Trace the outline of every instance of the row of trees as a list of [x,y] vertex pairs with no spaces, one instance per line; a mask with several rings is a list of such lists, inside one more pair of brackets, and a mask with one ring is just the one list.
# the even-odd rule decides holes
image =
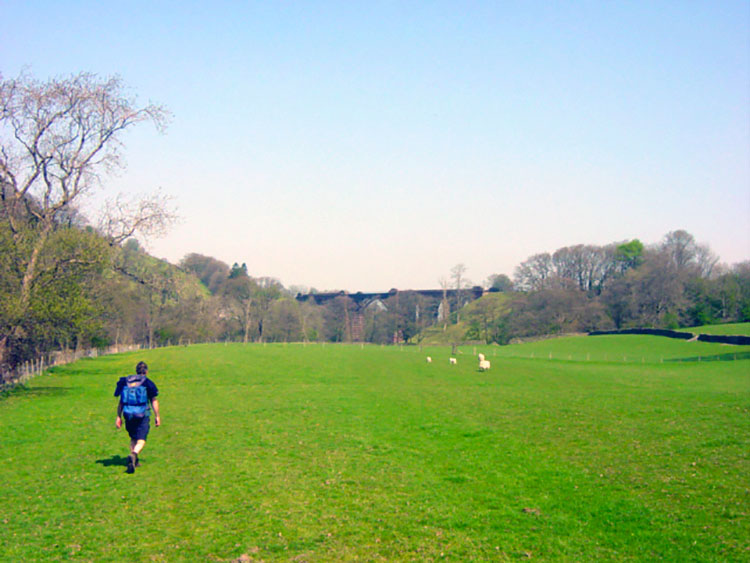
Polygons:
[[343,293],[327,299],[294,299],[297,291],[284,288],[276,279],[251,277],[244,264],[231,267],[213,258],[191,253],[180,264],[181,271],[197,276],[210,294],[207,309],[214,313],[213,338],[247,341],[361,341],[377,343],[420,342],[427,335],[450,330],[452,338],[504,343],[514,338],[570,332],[635,327],[677,328],[712,323],[750,321],[750,262],[723,267],[707,246],[697,243],[691,234],[680,230],[668,233],[660,243],[646,248],[638,239],[603,246],[577,245],[559,249],[551,254],[536,254],[519,265],[512,280],[504,275],[491,276],[484,284],[484,295],[477,300],[477,288],[471,288],[463,264],[453,268],[448,277],[439,279],[441,289],[433,292],[398,291],[368,299]]
[[719,265],[716,256],[685,231],[670,232],[658,246],[646,247],[637,240],[603,246],[578,245],[532,256],[519,265],[512,280],[506,275],[492,276],[485,285],[488,294],[478,299],[461,264],[454,267],[435,292],[398,292],[367,299],[342,293],[324,300],[294,298],[299,290],[284,287],[274,278],[251,276],[245,264],[230,266],[212,257],[190,254],[176,266],[149,256],[134,238],[162,233],[175,218],[168,200],[158,194],[136,198],[118,197],[104,206],[97,221],[88,220],[78,212],[79,199],[101,187],[102,176],[121,163],[121,134],[134,125],[148,121],[162,129],[169,114],[157,105],[138,106],[135,100],[126,96],[121,81],[84,74],[43,83],[26,76],[0,82],[0,370],[5,374],[16,364],[56,349],[136,343],[145,345],[220,340],[249,341],[363,341],[381,343],[420,342],[430,330],[455,335],[450,338],[504,343],[513,338],[571,331],[634,326],[676,327],[706,323],[750,320],[750,262],[729,268]]
[[[717,258],[706,245],[697,243],[691,234],[682,229],[667,234],[659,244],[647,248],[638,240],[601,246],[579,245],[561,248],[553,253],[536,254],[523,262],[516,269],[511,291],[500,302],[481,301],[471,305],[467,314],[470,324],[470,336],[504,344],[513,338],[569,332],[636,327],[676,328],[714,323],[750,321],[750,261],[729,267],[720,265]],[[505,283],[511,280],[496,276]]]

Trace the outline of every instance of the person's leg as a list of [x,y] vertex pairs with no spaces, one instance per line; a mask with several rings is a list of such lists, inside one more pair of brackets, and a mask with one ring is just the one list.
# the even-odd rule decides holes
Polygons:
[[140,466],[140,461],[138,455],[145,445],[145,441],[132,438],[130,444],[130,453],[136,455],[134,464],[136,468]]
[[142,420],[135,418],[126,418],[126,427],[130,436],[130,452],[127,458],[127,473],[134,473],[136,467],[140,466],[136,449],[137,448],[141,432]]
[[127,459],[127,473],[133,473],[138,465],[138,458],[137,454],[131,451]]
[[139,455],[145,446],[150,427],[149,421],[149,417],[144,417],[137,420],[137,424],[134,424],[131,445],[131,453],[128,457],[128,471],[133,472],[135,468],[140,466]]
[[127,472],[132,474],[135,470],[137,458],[133,452],[137,442],[135,435],[135,428],[133,427],[132,420],[126,419],[126,427],[130,436],[130,451],[127,458]]

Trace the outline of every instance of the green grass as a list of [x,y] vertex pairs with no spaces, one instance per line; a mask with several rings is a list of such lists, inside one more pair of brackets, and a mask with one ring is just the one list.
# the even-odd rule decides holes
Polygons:
[[635,335],[604,335],[600,336],[571,336],[547,339],[534,342],[504,346],[491,346],[463,347],[462,351],[469,354],[475,351],[484,352],[491,361],[492,357],[509,358],[543,359],[620,363],[665,363],[684,361],[731,361],[750,358],[750,346],[735,346],[695,341],[688,341],[662,337]]
[[698,334],[727,335],[739,335],[750,336],[750,323],[732,323],[728,324],[708,325],[705,326],[695,327],[686,330]]
[[[750,360],[661,362],[660,357],[692,358],[698,344],[619,336],[547,341],[580,354],[587,339],[599,354],[619,355],[627,342],[650,353],[645,363],[492,356],[501,352],[522,355],[524,346],[487,349],[493,370],[479,374],[471,349],[464,348],[456,366],[448,365],[449,348],[326,346],[202,345],[87,360],[53,370],[0,400],[0,520],[3,524],[0,560],[230,561],[247,553],[253,560],[455,560],[645,561],[726,561],[747,559],[750,549],[750,491]],[[153,430],[136,475],[125,474],[126,434],[114,430],[114,383],[145,358],[161,391],[163,426]],[[699,348],[714,356],[726,352],[726,347]]]

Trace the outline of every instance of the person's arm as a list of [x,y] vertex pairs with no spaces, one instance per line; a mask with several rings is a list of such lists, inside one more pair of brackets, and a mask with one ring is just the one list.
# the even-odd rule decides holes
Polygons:
[[122,424],[122,418],[121,418],[123,406],[122,404],[122,400],[120,400],[119,402],[118,400],[117,412],[117,416],[116,418],[115,425],[117,429],[121,428]]
[[155,418],[155,425],[156,427],[160,426],[161,420],[160,422],[159,405],[158,399],[155,398],[151,400],[151,406],[154,412]]

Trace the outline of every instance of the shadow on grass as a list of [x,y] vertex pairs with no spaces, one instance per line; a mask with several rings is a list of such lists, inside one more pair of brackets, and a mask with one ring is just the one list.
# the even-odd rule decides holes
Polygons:
[[750,359],[750,352],[741,352],[737,353],[730,353],[706,356],[699,356],[678,358],[663,360],[666,362],[676,363],[685,362],[705,362],[728,361],[745,360]]
[[115,467],[123,466],[127,466],[128,458],[120,455],[114,455],[107,459],[102,459],[96,460],[96,463],[102,465],[105,467],[117,466]]

